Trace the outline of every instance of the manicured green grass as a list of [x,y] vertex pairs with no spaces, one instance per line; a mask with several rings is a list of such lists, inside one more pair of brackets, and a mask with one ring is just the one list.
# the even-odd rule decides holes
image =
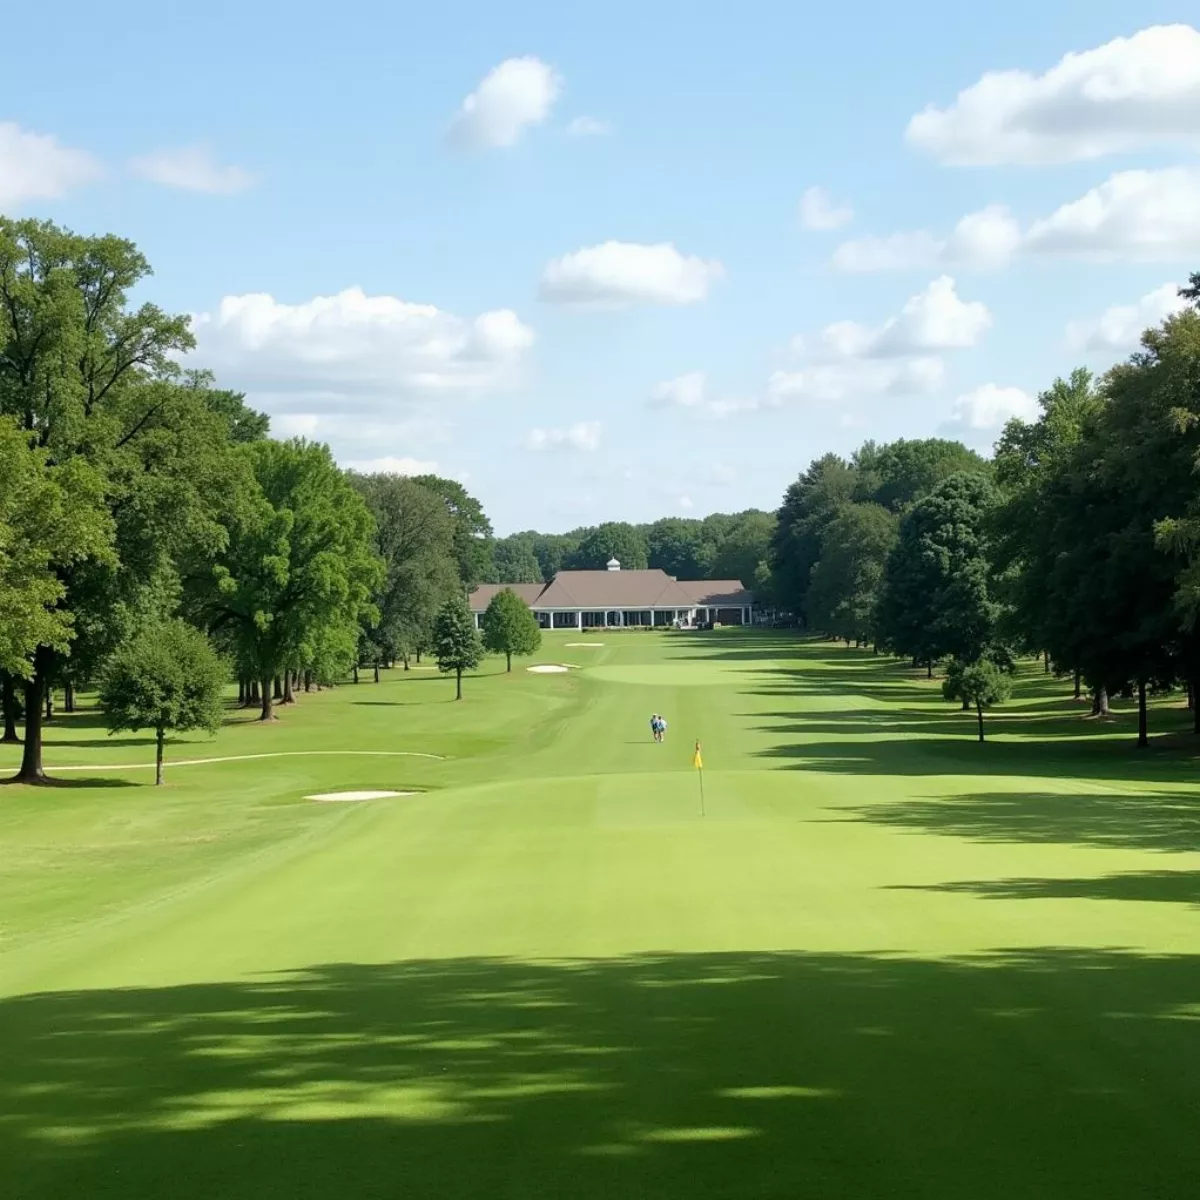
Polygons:
[[[1012,702],[989,718],[989,743],[973,742],[974,719],[941,702],[938,683],[867,653],[765,633],[550,637],[539,659],[582,665],[564,676],[487,665],[456,705],[452,682],[423,670],[304,697],[272,727],[235,717],[219,736],[178,742],[167,757],[280,756],[171,767],[166,788],[153,789],[149,737],[107,738],[90,710],[53,723],[46,755],[73,787],[0,790],[0,1197],[487,1197],[1183,1197],[1195,1194],[1200,1155],[1200,788],[1182,704],[1167,697],[1151,713],[1159,744],[1138,753],[1128,710],[1102,725],[1030,665]],[[419,795],[356,804],[318,805],[304,796],[344,788],[412,790]],[[705,816],[690,755],[694,738],[704,740]],[[651,743],[650,712],[669,718],[667,744]]]

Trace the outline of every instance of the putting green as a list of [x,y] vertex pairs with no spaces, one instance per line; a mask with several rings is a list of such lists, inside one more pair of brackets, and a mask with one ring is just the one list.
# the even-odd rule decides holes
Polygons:
[[[1129,712],[1100,727],[1031,667],[979,747],[971,718],[942,703],[938,683],[861,652],[763,634],[613,636],[579,670],[542,676],[490,661],[456,704],[452,679],[399,671],[303,699],[272,727],[237,718],[213,741],[192,737],[169,749],[166,789],[126,766],[154,755],[148,737],[106,737],[90,710],[51,724],[47,761],[80,767],[63,789],[0,792],[0,1194],[202,1198],[365,1196],[934,1197],[1176,1197],[1192,1193],[1200,1156],[1194,1132],[1200,1112],[1200,803],[1192,759],[1172,747],[1136,755]],[[410,791],[401,801],[313,804],[308,795]],[[1153,727],[1180,731],[1188,718],[1178,701],[1157,702]],[[537,662],[561,662],[566,634],[548,636]],[[666,744],[651,742],[648,711],[668,717]],[[694,739],[704,743],[703,778],[690,765]]]

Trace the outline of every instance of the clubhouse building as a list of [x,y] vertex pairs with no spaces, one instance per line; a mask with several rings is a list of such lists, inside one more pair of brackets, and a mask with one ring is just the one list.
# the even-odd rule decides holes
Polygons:
[[528,604],[543,629],[584,629],[692,625],[711,622],[726,625],[749,625],[753,618],[753,596],[740,581],[680,581],[658,569],[624,571],[614,557],[605,570],[561,571],[547,584],[484,584],[470,593],[470,605],[477,627],[493,596],[508,587]]

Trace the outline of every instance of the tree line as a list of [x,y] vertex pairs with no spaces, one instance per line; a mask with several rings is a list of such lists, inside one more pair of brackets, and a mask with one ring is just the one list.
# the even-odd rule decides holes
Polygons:
[[1139,746],[1147,744],[1148,694],[1184,689],[1200,733],[1200,475],[1200,274],[1180,292],[1192,305],[1142,334],[1138,351],[1100,376],[1080,368],[1039,395],[1036,421],[1010,420],[987,461],[955,442],[934,439],[865,445],[847,460],[832,454],[815,460],[785,493],[769,555],[771,598],[806,627],[908,658],[932,675],[937,663],[946,666],[945,694],[976,710],[983,739],[983,708],[1006,697],[1017,657],[1037,653],[1049,669],[1073,681],[1075,698],[1090,697],[1094,715],[1107,715],[1110,695],[1137,697]]

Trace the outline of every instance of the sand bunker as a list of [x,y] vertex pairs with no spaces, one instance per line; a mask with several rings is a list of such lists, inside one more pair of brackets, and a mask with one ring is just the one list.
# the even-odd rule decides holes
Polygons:
[[404,791],[382,790],[358,790],[316,794],[310,795],[306,799],[322,802],[352,802],[413,795],[417,793]]
[[602,648],[605,643],[595,642],[575,642],[571,643],[565,643],[566,648]]
[[526,668],[528,672],[541,674],[558,673],[567,673],[569,669],[567,666],[556,664],[540,664]]

